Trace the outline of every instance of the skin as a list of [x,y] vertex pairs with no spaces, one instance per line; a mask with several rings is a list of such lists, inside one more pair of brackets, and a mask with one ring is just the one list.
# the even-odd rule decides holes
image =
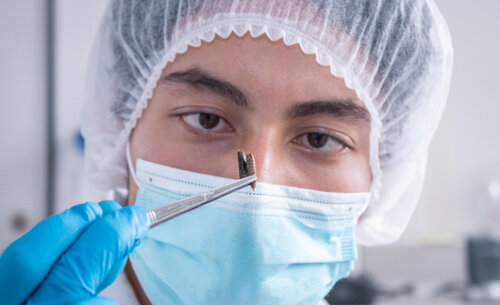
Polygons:
[[[226,39],[218,38],[197,48],[189,48],[187,52],[177,56],[173,63],[167,65],[149,103],[133,132],[130,141],[131,154],[133,165],[137,158],[182,169],[218,176],[238,178],[238,171],[236,153],[239,148],[255,156],[258,182],[263,182],[333,192],[369,192],[372,177],[369,162],[369,140],[370,126],[369,117],[363,104],[352,90],[346,87],[343,80],[332,76],[328,67],[319,65],[313,56],[304,54],[298,46],[287,47],[282,41],[273,42],[265,37],[253,38],[249,36],[238,37],[233,35]],[[230,97],[197,82],[200,71],[237,88],[244,97],[248,107],[241,106],[241,96],[237,94]],[[328,107],[309,109],[297,108],[299,104],[312,101],[343,101],[343,105],[355,106],[358,111],[354,115]],[[133,203],[136,197],[137,187],[129,174],[129,202]],[[240,105],[235,104],[234,97],[240,98]],[[291,117],[291,109],[295,109],[295,116]],[[148,302],[141,297],[143,304]]]
[[[273,42],[264,37],[255,38],[231,36],[226,39],[219,38],[198,48],[191,48],[185,53],[177,56],[174,62],[167,65],[147,107],[132,133],[130,142],[133,164],[137,158],[182,169],[219,176],[238,178],[236,152],[239,148],[255,156],[258,181],[333,192],[362,192],[369,191],[371,180],[371,172],[369,164],[369,120],[350,117],[338,117],[334,114],[322,112],[297,118],[288,118],[289,109],[300,102],[323,100],[350,100],[363,109],[363,104],[352,90],[347,88],[342,80],[331,75],[328,68],[317,64],[313,56],[304,54],[298,46],[287,47],[282,41]],[[196,68],[208,72],[216,78],[230,83],[246,96],[248,108],[237,105],[229,98],[204,88],[196,88],[181,81],[163,80],[169,75]],[[214,129],[206,129],[200,122],[200,112],[214,114],[221,118]],[[313,147],[308,138],[315,133],[332,135],[323,147]],[[129,202],[134,202],[138,189],[131,177],[129,183]],[[209,120],[216,121],[212,115]]]

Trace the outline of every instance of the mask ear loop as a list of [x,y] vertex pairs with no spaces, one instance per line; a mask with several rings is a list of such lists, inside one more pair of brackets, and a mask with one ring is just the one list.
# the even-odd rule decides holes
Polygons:
[[136,185],[140,188],[141,186],[141,184],[137,178],[134,167],[132,163],[130,152],[130,142],[128,139],[126,146],[126,157],[129,170],[130,173]]

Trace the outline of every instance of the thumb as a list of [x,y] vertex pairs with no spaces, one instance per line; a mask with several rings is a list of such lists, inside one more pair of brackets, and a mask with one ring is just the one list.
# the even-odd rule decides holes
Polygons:
[[45,280],[27,304],[45,303],[57,297],[57,303],[68,303],[95,296],[99,293],[102,283],[116,264],[123,261],[139,243],[149,227],[149,223],[145,211],[137,206],[130,206],[105,215],[91,224],[70,249],[57,261]]

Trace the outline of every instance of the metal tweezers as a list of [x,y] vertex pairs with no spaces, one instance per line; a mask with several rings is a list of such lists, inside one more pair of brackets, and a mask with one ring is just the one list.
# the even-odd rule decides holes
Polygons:
[[246,186],[251,184],[257,180],[257,175],[251,175],[224,186],[210,190],[164,206],[151,210],[146,213],[150,223],[150,229],[169,220],[185,213],[217,199],[234,192]]

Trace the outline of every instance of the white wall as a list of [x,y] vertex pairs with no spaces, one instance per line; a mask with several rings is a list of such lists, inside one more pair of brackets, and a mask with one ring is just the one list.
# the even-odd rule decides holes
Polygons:
[[90,51],[103,13],[108,1],[104,0],[57,0],[56,5],[56,41],[55,45],[56,59],[56,122],[57,128],[56,133],[58,158],[57,163],[55,199],[56,199],[56,211],[61,211],[72,205],[89,200],[97,200],[83,193],[81,186],[83,166],[83,156],[76,146],[75,138],[81,126],[81,110],[84,105],[84,89],[85,77]]
[[[45,82],[46,76],[45,15],[44,1],[14,0],[1,0],[0,5],[0,95],[0,147],[0,251],[30,227],[46,216],[45,202],[46,190],[46,140],[45,136],[46,100]],[[13,223],[16,218],[26,224],[17,228]]]
[[431,145],[427,178],[420,204],[402,241],[404,243],[413,243],[417,242],[439,244],[459,243],[467,235],[495,231],[500,232],[500,201],[494,202],[488,194],[488,183],[494,179],[500,180],[500,21],[498,15],[500,11],[500,0],[438,0],[437,3],[449,25],[455,51],[455,58],[453,76],[448,104],[436,136]]
[[[0,112],[0,162],[2,174],[0,178],[0,252],[10,243],[46,216],[46,118],[47,114],[46,87],[47,66],[46,23],[46,2],[36,0],[1,0],[0,5],[0,97],[2,108]],[[75,146],[75,137],[79,129],[85,71],[92,42],[107,1],[103,0],[76,0],[68,1],[60,0],[55,2],[56,15],[55,26],[55,72],[56,90],[55,95],[56,159],[56,174],[55,205],[56,211],[60,211],[83,200],[78,183],[81,179],[82,157]],[[20,229],[14,226],[15,219],[24,220],[25,224]]]
[[430,148],[428,170],[422,197],[408,228],[402,239],[393,245],[364,249],[362,263],[364,270],[379,279],[395,282],[437,282],[467,280],[464,242],[467,237],[481,234],[500,235],[500,201],[492,199],[488,192],[489,181],[500,180],[500,21],[500,0],[436,0],[437,4],[448,23],[452,37],[455,53],[454,69],[448,104],[439,128]]

